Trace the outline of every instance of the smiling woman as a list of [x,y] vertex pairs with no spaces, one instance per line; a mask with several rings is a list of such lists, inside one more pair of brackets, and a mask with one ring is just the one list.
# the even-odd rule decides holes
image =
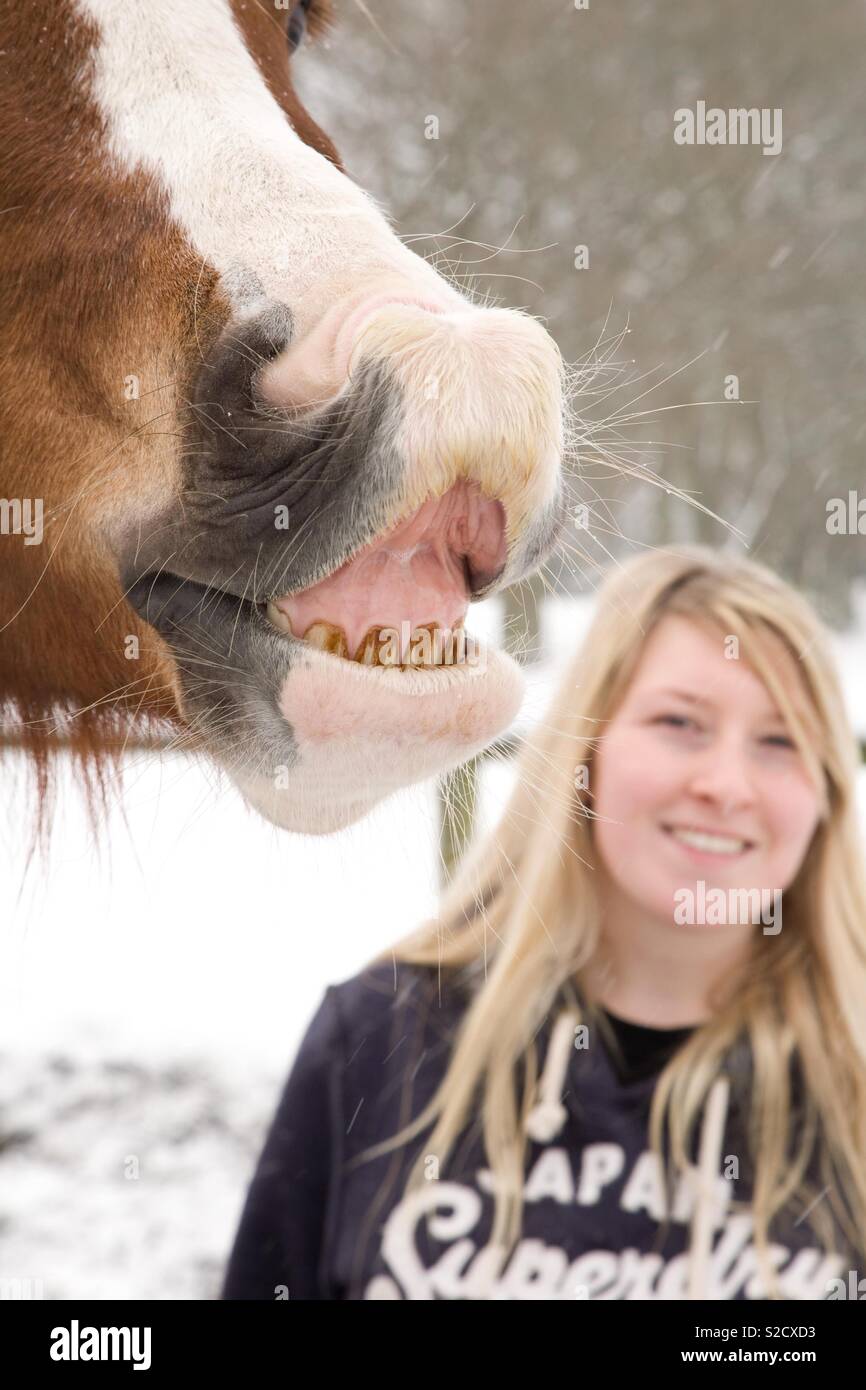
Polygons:
[[[342,170],[337,152],[294,94],[289,56],[330,22],[330,6],[319,1],[279,7],[261,0],[157,0],[143,8],[116,0],[63,0],[53,11],[50,43],[39,6],[2,5],[4,48],[0,106],[5,131],[0,257],[9,287],[0,318],[0,493],[44,506],[44,540],[0,535],[0,700],[3,738],[29,750],[44,798],[51,750],[69,746],[98,780],[135,725],[216,759],[259,811],[280,826],[317,833],[346,825],[391,791],[460,763],[488,743],[516,713],[522,683],[516,665],[502,653],[419,672],[417,632],[461,627],[468,604],[530,573],[549,554],[562,528],[563,376],[559,351],[540,323],[521,311],[480,306],[404,245],[378,207]],[[382,627],[404,634],[398,662],[375,660]]]
[[[825,1299],[866,1254],[866,1029],[866,890],[854,797],[857,754],[824,632],[806,601],[755,562],[688,548],[643,554],[604,585],[593,625],[565,673],[550,710],[522,753],[517,786],[494,833],[477,844],[444,897],[437,917],[353,978],[329,989],[295,1062],[248,1196],[224,1288],[227,1298],[272,1298],[285,1285],[293,1298]],[[686,891],[697,905],[720,893],[738,907],[731,916],[677,920],[677,900]],[[759,909],[762,893],[778,893],[783,911],[768,933]]]
[[[600,886],[613,982],[607,981],[605,999],[618,1011],[671,1023],[671,1009],[687,1020],[709,1015],[705,993],[717,971],[749,953],[755,922],[776,926],[767,910],[791,885],[826,807],[813,763],[815,730],[793,652],[766,633],[759,645],[750,634],[741,647],[736,632],[720,636],[715,624],[672,612],[660,620],[649,637],[629,687],[599,740],[591,798],[595,844],[603,874]],[[681,944],[690,926],[701,941],[692,960]],[[783,709],[801,731],[802,754],[789,731]],[[727,932],[707,934],[706,927],[725,924]],[[645,942],[655,940],[659,949],[647,952]],[[670,977],[676,965],[676,995]]]

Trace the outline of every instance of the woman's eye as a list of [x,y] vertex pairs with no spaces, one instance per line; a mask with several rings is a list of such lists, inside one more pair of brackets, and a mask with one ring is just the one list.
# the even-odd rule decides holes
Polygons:
[[307,21],[307,14],[312,0],[300,0],[294,6],[289,18],[288,29],[288,40],[290,52],[294,53],[300,46],[306,33]]
[[666,714],[658,717],[653,721],[656,724],[663,724],[669,727],[681,729],[698,729],[693,719],[683,715],[673,714]]
[[790,737],[783,735],[769,735],[761,741],[770,746],[793,750],[797,747],[794,742]]

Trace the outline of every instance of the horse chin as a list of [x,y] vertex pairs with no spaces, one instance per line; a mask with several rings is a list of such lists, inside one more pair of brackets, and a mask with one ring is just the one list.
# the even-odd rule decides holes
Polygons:
[[314,649],[306,649],[288,673],[279,692],[278,707],[292,736],[293,755],[285,764],[251,771],[247,766],[227,769],[248,803],[269,821],[286,830],[321,835],[345,828],[363,817],[378,803],[399,790],[456,767],[486,746],[512,722],[520,707],[524,686],[521,670],[507,654],[480,647],[473,664],[437,669],[387,669],[363,666]]

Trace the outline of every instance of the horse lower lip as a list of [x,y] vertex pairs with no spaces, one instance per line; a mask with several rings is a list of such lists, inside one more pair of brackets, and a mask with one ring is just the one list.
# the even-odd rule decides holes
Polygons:
[[508,726],[518,712],[524,686],[518,666],[510,657],[484,644],[469,661],[452,667],[411,666],[401,671],[380,670],[357,662],[342,661],[297,639],[283,640],[267,620],[264,603],[162,570],[126,580],[133,608],[162,636],[170,648],[181,711],[197,745],[206,748],[231,775],[247,799],[274,823],[291,830],[326,832],[349,824],[387,794],[429,778],[479,752]]

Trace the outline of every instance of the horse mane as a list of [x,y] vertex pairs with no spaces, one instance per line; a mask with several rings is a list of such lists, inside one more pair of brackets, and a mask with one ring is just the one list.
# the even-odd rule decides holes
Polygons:
[[14,808],[17,826],[23,824],[28,841],[21,875],[22,883],[37,858],[46,863],[58,823],[55,815],[61,770],[71,762],[72,786],[81,794],[87,826],[97,846],[102,846],[109,812],[113,807],[125,815],[122,796],[124,761],[132,751],[155,755],[182,746],[185,751],[195,751],[200,745],[198,737],[189,731],[181,732],[177,721],[154,709],[144,709],[133,715],[119,707],[80,709],[67,700],[48,700],[9,695],[0,707],[0,759],[5,787],[18,778],[9,805]]

